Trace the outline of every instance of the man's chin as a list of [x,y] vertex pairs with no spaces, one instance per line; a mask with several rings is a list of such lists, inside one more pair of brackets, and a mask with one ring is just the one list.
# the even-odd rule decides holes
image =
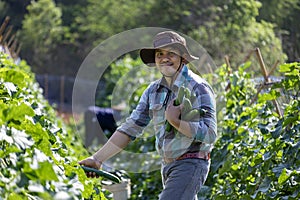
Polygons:
[[176,72],[174,71],[175,72],[166,71],[168,72],[164,71],[161,71],[162,74],[166,77],[173,77],[174,76]]

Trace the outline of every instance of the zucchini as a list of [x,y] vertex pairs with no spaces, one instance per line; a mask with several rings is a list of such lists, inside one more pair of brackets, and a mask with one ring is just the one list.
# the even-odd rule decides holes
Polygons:
[[192,109],[192,105],[189,99],[185,97],[183,99],[183,109],[182,114],[184,115],[191,111]]
[[199,110],[195,109],[192,110],[186,114],[184,115],[183,120],[188,121],[192,121],[192,119],[199,118],[200,114]]
[[167,121],[166,122],[165,127],[165,131],[170,132],[172,128],[171,124]]
[[191,93],[191,95],[190,100],[192,104],[194,104],[196,99],[197,99],[197,97],[195,93]]
[[93,172],[100,176],[115,182],[116,183],[120,183],[121,181],[118,177],[113,174],[111,174],[111,173],[100,170],[99,170],[92,168],[84,166],[81,166],[82,169],[86,172]]
[[190,99],[191,95],[191,90],[190,92],[189,88],[185,87],[184,90],[185,97],[188,99]]
[[183,100],[183,98],[185,94],[185,87],[181,86],[178,91],[177,96],[177,97],[174,102],[174,105],[177,106],[181,104]]
[[203,109],[194,109],[184,115],[183,120],[188,121],[193,121],[193,119],[199,119],[199,118],[204,116],[206,114],[207,110]]

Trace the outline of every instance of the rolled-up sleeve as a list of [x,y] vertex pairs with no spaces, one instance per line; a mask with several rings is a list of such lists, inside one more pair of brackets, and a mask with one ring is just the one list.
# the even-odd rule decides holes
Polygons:
[[199,121],[193,122],[189,122],[191,129],[192,133],[194,136],[195,140],[205,143],[209,144],[213,144],[217,139],[217,130],[216,109],[215,95],[209,85],[203,84],[197,84],[196,88],[194,88],[195,93],[196,93],[198,98],[196,99],[198,100],[196,104],[198,108],[198,109],[202,109],[206,110],[206,111],[205,115],[200,117]]
[[117,128],[117,130],[126,134],[133,140],[140,135],[143,131],[143,129],[147,126],[150,121],[149,110],[149,99],[148,101],[149,95],[149,86],[143,93],[141,97],[137,106],[126,120],[126,121]]

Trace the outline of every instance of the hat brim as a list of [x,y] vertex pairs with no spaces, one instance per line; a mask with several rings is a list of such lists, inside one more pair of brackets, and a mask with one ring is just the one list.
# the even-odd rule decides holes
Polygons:
[[161,46],[154,48],[142,48],[140,51],[140,56],[142,61],[147,65],[151,67],[155,66],[155,50],[158,49],[168,46],[176,46],[182,51],[183,55],[182,57],[186,60],[186,64],[195,60],[198,60],[199,58],[190,54],[189,52],[182,44],[178,43],[172,43],[174,44],[169,44]]

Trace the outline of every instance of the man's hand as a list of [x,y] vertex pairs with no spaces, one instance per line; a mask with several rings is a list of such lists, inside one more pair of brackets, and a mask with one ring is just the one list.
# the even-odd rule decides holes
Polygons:
[[174,106],[174,100],[172,100],[167,107],[165,113],[165,117],[168,122],[172,125],[176,127],[179,126],[180,122],[180,117],[179,117],[181,113],[182,108],[182,104],[178,105],[179,106]]
[[[95,157],[89,157],[85,159],[80,161],[79,163],[80,165],[84,165],[84,166],[96,169],[100,169],[101,167],[101,165],[102,163],[94,158]],[[92,178],[97,177],[96,173],[92,172],[88,172],[87,174],[86,172],[87,177]]]
[[184,105],[183,104],[177,105],[179,106],[174,106],[173,101],[174,103],[174,99],[167,107],[165,113],[165,117],[168,122],[178,131],[188,137],[191,138],[193,137],[189,123],[189,122],[181,120],[180,117],[181,114],[183,109],[184,109]]

